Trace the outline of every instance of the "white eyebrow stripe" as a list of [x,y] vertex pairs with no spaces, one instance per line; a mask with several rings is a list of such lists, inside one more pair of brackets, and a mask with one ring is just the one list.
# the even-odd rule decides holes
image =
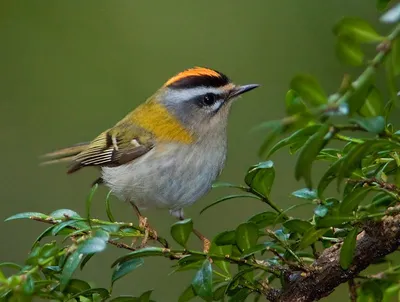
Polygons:
[[167,90],[168,98],[169,100],[173,100],[173,102],[181,102],[186,100],[190,100],[194,98],[199,96],[204,95],[207,93],[212,93],[218,95],[222,93],[224,91],[220,89],[222,88],[206,87],[195,87],[197,88],[178,89],[180,90],[174,89],[169,89]]

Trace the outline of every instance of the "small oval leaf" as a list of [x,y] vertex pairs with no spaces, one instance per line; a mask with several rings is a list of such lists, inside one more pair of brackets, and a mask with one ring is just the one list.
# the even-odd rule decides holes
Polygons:
[[343,269],[347,270],[350,265],[352,262],[356,245],[356,240],[358,232],[358,228],[353,228],[348,234],[345,239],[340,252],[340,264]]
[[312,188],[311,171],[313,162],[321,150],[327,142],[324,138],[329,131],[329,125],[325,124],[320,127],[320,129],[316,133],[309,138],[301,150],[295,166],[295,177],[297,181],[303,177],[308,188]]
[[307,188],[303,188],[303,189],[298,190],[292,193],[293,196],[303,199],[312,200],[317,199],[317,195],[315,191],[316,190],[311,190]]
[[304,233],[312,227],[312,224],[309,222],[304,220],[298,219],[292,219],[285,221],[283,224],[284,227],[288,229],[292,232],[296,232],[302,234]]
[[234,231],[224,231],[216,236],[214,239],[215,244],[220,246],[227,245],[232,245],[236,243],[236,232]]
[[9,221],[19,219],[32,219],[32,217],[37,217],[42,219],[46,219],[48,216],[42,213],[36,212],[23,212],[25,213],[20,213],[9,217],[4,221]]
[[364,54],[362,50],[361,49],[360,45],[351,38],[347,36],[341,36],[336,42],[336,47],[335,47],[337,59],[338,58],[342,63],[347,64],[353,66],[360,66],[363,64],[364,60]]
[[309,230],[304,233],[304,235],[300,241],[299,246],[299,248],[300,250],[305,248],[309,246],[315,242],[324,234],[329,230],[327,229],[320,229],[310,228]]
[[145,247],[132,252],[125,255],[121,257],[114,261],[112,265],[112,267],[123,262],[136,258],[146,257],[153,256],[157,256],[168,255],[168,250],[167,250],[163,248],[155,247]]
[[140,258],[135,258],[130,260],[117,264],[112,275],[112,284],[113,286],[114,282],[126,275],[137,268],[143,265],[144,261]]
[[171,228],[171,234],[174,240],[179,244],[184,247],[186,247],[186,244],[189,238],[189,237],[193,230],[193,222],[190,218],[180,221],[179,221],[173,224]]
[[377,42],[382,41],[385,37],[380,36],[370,24],[366,21],[360,18],[350,17],[345,17],[334,27],[333,32],[338,36],[344,36],[342,35],[348,36],[358,42],[363,43]]
[[263,196],[269,196],[275,177],[275,170],[272,161],[265,161],[251,167],[248,171],[245,177],[245,183],[255,191]]
[[306,74],[302,74],[296,76],[292,79],[290,84],[290,88],[297,92],[301,97],[304,100],[315,106],[327,103],[327,98],[326,94],[315,78],[310,75]]
[[63,270],[60,279],[60,287],[61,291],[65,291],[64,290],[68,284],[73,274],[78,267],[80,262],[83,257],[83,254],[79,253],[77,250],[70,254],[65,263],[63,267]]
[[249,218],[248,222],[252,222],[252,223],[256,224],[259,229],[264,228],[268,226],[272,226],[279,223],[283,222],[285,220],[283,215],[278,215],[277,213],[269,211],[259,213]]
[[213,293],[212,290],[213,278],[212,267],[209,259],[206,259],[203,263],[202,267],[201,268],[196,274],[192,282],[192,286],[195,293],[199,296],[204,298],[208,298],[212,297]]
[[371,187],[358,187],[360,188],[356,188],[349,193],[345,197],[340,205],[339,212],[342,214],[351,214],[353,210],[355,210],[359,205],[365,198],[367,194],[371,191]]
[[257,241],[259,236],[258,231],[258,227],[253,223],[243,223],[238,226],[236,230],[236,242],[239,248],[243,251],[249,249],[257,244]]

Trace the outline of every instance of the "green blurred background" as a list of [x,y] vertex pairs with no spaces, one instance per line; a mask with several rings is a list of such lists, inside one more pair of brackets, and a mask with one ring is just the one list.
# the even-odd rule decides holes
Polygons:
[[[149,96],[171,76],[186,68],[198,65],[210,67],[224,72],[237,83],[261,83],[262,87],[247,95],[234,106],[230,119],[228,161],[220,180],[240,183],[248,167],[258,161],[257,151],[266,133],[250,131],[263,121],[280,118],[284,115],[284,96],[292,76],[299,72],[307,72],[317,76],[327,91],[334,91],[340,82],[343,72],[358,72],[339,64],[334,55],[334,38],[331,31],[332,25],[343,16],[360,16],[376,25],[379,14],[375,8],[375,1],[351,0],[322,1],[318,0],[184,1],[167,1],[39,0],[0,0],[0,106],[1,160],[0,187],[1,191],[0,220],[19,212],[34,211],[49,213],[55,209],[68,208],[84,215],[86,198],[90,184],[97,176],[96,169],[87,169],[70,176],[66,175],[64,166],[38,167],[38,156],[46,152],[78,142],[90,140],[102,130],[112,125]],[[155,289],[153,296],[157,301],[174,301],[190,282],[193,272],[168,275],[173,263],[165,259],[147,259],[144,266],[116,283],[115,293],[137,295],[146,290]],[[237,200],[217,206],[199,216],[199,211],[218,197],[230,192],[220,189],[214,191],[186,211],[186,216],[194,218],[195,226],[211,237],[218,232],[233,227],[266,207],[253,200]],[[35,238],[46,226],[30,221],[14,221],[0,225],[0,261],[22,262]],[[303,183],[294,181],[292,166],[295,160],[284,151],[274,157],[277,171],[276,183],[271,196],[283,209],[299,201],[289,197],[290,192],[302,187]],[[109,287],[111,274],[110,263],[124,251],[109,246],[106,251],[91,260],[84,271],[77,274],[92,281],[98,286]],[[169,237],[169,227],[175,220],[165,211],[147,211],[148,218],[161,236]],[[113,214],[121,220],[134,220],[133,211],[126,205],[113,198]],[[105,218],[104,201],[107,190],[102,187],[95,196],[92,215]],[[345,291],[337,290],[327,301],[346,297]],[[299,208],[298,214],[311,213],[311,209]],[[199,249],[200,243],[193,239],[191,244]]]

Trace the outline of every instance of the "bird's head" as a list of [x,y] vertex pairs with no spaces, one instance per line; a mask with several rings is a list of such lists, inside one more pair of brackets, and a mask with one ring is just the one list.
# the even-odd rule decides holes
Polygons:
[[200,136],[211,131],[215,131],[225,128],[231,106],[234,100],[244,93],[254,89],[259,86],[258,84],[238,85],[233,84],[227,76],[217,71],[211,69],[200,67],[196,67],[179,73],[168,80],[160,89],[155,97],[159,103],[165,106],[170,114],[174,115],[183,126],[190,131]]

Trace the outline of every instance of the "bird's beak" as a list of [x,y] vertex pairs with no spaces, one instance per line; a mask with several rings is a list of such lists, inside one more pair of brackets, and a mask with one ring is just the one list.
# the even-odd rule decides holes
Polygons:
[[249,84],[247,85],[237,86],[232,89],[229,95],[229,99],[235,98],[236,97],[244,93],[252,90],[260,86],[259,84]]

